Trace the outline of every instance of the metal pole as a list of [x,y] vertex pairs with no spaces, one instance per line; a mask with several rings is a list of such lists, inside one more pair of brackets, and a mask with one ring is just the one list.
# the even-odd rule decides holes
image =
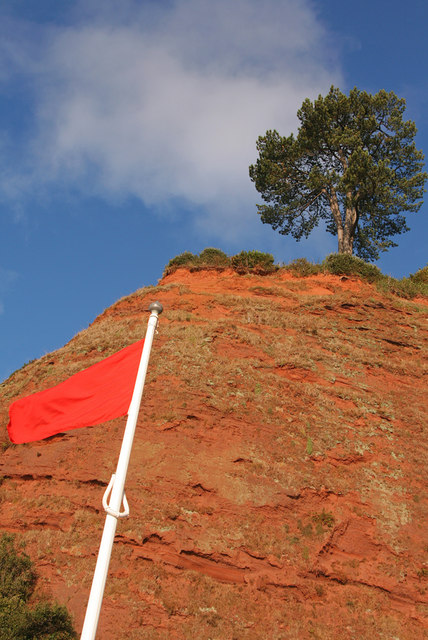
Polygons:
[[[111,554],[118,518],[128,515],[129,511],[124,491],[125,482],[144,385],[151,348],[158,321],[158,315],[163,312],[163,307],[158,301],[149,305],[151,313],[149,320],[135,385],[130,406],[116,472],[113,476],[103,498],[103,504],[107,513],[91,589],[81,636],[81,640],[91,640],[95,639]],[[111,497],[108,505],[107,501],[111,487]],[[125,511],[120,511],[123,502]]]

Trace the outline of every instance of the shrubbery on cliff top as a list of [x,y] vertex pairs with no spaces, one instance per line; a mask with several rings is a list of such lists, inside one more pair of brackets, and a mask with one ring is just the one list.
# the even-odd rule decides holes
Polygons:
[[270,271],[275,269],[274,262],[274,257],[270,254],[257,251],[242,251],[231,258],[231,264],[236,269],[242,268],[247,269],[262,269]]
[[199,260],[201,264],[206,264],[222,266],[230,266],[230,258],[222,250],[215,248],[210,247],[203,250],[199,255]]
[[336,275],[356,275],[373,282],[383,275],[382,274],[378,267],[370,263],[367,263],[362,259],[352,255],[341,253],[334,253],[327,256],[322,263],[323,270]]
[[322,269],[320,265],[309,262],[306,258],[299,258],[294,260],[283,268],[288,269],[294,276],[299,277],[305,277],[316,274],[320,273]]
[[230,257],[218,248],[206,248],[198,255],[186,251],[170,260],[164,271],[164,276],[172,272],[179,267],[184,266],[192,269],[205,268],[209,267],[214,268],[224,268],[231,267],[238,271],[247,270],[270,271],[280,267],[275,267],[274,262],[274,257],[270,254],[257,251],[243,251],[234,256]]
[[182,266],[196,265],[199,260],[198,256],[189,252],[185,252],[178,255],[171,259],[165,269],[171,271],[175,268]]
[[383,274],[378,267],[353,255],[334,253],[329,255],[319,264],[312,263],[304,258],[295,259],[287,265],[275,265],[273,255],[254,250],[250,251],[243,251],[231,257],[219,249],[210,247],[203,250],[199,255],[188,252],[184,252],[170,260],[164,271],[164,276],[183,266],[194,270],[210,268],[215,269],[231,268],[240,273],[256,273],[267,274],[282,268],[299,277],[306,277],[322,273],[346,276],[355,276],[375,284],[378,289],[386,293],[391,293],[406,298],[413,298],[419,295],[428,296],[428,265],[406,278],[399,280]]
[[423,268],[419,270],[414,274],[410,274],[410,279],[414,282],[418,284],[424,284],[428,286],[428,265]]

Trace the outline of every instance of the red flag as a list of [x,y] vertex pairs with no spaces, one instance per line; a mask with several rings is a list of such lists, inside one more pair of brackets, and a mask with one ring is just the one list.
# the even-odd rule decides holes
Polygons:
[[74,375],[65,381],[51,388],[17,400],[10,407],[8,429],[10,440],[15,443],[29,442],[46,438],[64,431],[95,425],[127,414],[131,400],[140,361],[144,340],[140,340],[92,366]]

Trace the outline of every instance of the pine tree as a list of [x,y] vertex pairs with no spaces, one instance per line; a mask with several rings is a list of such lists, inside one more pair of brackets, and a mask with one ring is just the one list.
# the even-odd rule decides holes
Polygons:
[[298,240],[309,235],[321,220],[325,221],[327,231],[338,237],[338,253],[355,254],[366,260],[377,259],[380,252],[397,245],[390,238],[408,230],[403,212],[417,212],[421,206],[427,174],[422,171],[424,156],[415,146],[416,125],[411,121],[404,121],[405,100],[383,90],[374,95],[353,88],[347,96],[333,86],[326,97],[319,96],[313,103],[307,98],[297,114],[301,124],[296,136],[281,137],[276,130],[268,130],[265,136],[260,136],[257,143],[259,157],[256,164],[250,166],[250,177],[266,204],[257,206],[262,222],[270,225],[284,235],[291,235]]

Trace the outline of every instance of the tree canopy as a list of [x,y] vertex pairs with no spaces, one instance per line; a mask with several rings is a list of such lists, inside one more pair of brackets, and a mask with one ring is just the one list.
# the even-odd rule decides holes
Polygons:
[[403,212],[419,211],[427,175],[423,172],[424,156],[415,146],[416,125],[411,121],[404,121],[405,100],[383,90],[374,95],[353,88],[347,96],[332,86],[326,97],[319,96],[314,102],[306,98],[297,114],[300,122],[297,136],[282,137],[276,130],[269,130],[257,140],[258,161],[249,168],[251,178],[266,204],[257,206],[262,222],[270,225],[282,235],[291,235],[298,240],[308,236],[321,221],[325,221],[327,231],[338,237],[338,253],[356,254],[365,260],[378,259],[379,253],[397,245],[390,238],[409,230]]

